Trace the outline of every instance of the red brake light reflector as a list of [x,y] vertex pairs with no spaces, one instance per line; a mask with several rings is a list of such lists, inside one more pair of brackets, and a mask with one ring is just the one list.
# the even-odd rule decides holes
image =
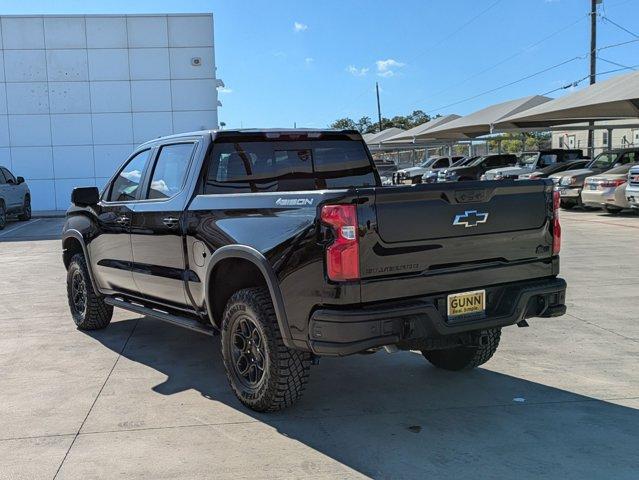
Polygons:
[[561,247],[561,227],[559,217],[560,196],[559,191],[555,190],[553,193],[553,213],[552,226],[553,240],[552,251],[553,255],[559,254]]
[[359,249],[357,211],[355,205],[324,205],[321,210],[321,221],[333,228],[335,238],[326,251],[326,259],[328,278],[334,281],[356,280],[360,278],[359,259]]

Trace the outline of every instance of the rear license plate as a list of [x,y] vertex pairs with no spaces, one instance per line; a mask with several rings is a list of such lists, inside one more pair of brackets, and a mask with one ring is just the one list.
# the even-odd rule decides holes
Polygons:
[[447,311],[448,317],[457,317],[469,315],[475,316],[484,313],[485,309],[485,290],[477,290],[475,291],[465,292],[449,295],[447,298]]
[[567,189],[563,188],[562,189],[558,189],[560,196],[565,196],[569,193]]
[[590,184],[592,185],[589,185],[589,189],[592,190],[597,190],[598,188],[598,186],[594,184]]

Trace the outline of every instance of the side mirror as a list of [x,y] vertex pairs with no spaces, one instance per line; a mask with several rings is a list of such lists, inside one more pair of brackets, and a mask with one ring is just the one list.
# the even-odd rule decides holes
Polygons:
[[77,187],[73,189],[71,197],[71,201],[74,205],[82,207],[96,205],[99,201],[99,191],[97,187]]
[[25,183],[25,181],[24,177],[20,176],[18,176],[16,180],[17,180],[17,184],[19,185]]

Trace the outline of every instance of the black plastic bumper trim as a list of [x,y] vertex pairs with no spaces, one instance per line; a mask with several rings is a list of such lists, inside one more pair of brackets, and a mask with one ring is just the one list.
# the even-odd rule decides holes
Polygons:
[[565,314],[565,298],[566,282],[560,278],[547,278],[492,286],[491,287],[499,297],[494,311],[487,311],[487,317],[462,321],[449,322],[437,307],[446,294],[414,299],[408,301],[366,305],[358,308],[346,309],[337,309],[325,308],[316,310],[311,316],[309,333],[310,337],[309,343],[313,352],[319,355],[347,355],[380,346],[394,344],[408,338],[434,338],[476,330],[513,325],[527,318],[536,317],[555,317]]

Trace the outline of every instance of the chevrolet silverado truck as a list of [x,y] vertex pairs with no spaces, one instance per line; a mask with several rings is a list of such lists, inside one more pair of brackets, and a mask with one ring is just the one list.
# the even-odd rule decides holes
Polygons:
[[257,411],[272,411],[287,407],[301,396],[312,366],[320,357],[402,350],[417,350],[436,367],[448,370],[471,369],[488,361],[498,348],[502,326],[526,326],[530,317],[555,317],[565,313],[565,281],[558,277],[561,231],[558,215],[558,199],[549,180],[498,181],[382,186],[369,151],[357,131],[321,130],[231,130],[195,132],[155,139],[138,147],[100,191],[94,187],[75,188],[63,229],[62,242],[69,306],[77,328],[84,330],[102,329],[110,323],[114,306],[221,338],[221,357],[232,389],[242,403]]

